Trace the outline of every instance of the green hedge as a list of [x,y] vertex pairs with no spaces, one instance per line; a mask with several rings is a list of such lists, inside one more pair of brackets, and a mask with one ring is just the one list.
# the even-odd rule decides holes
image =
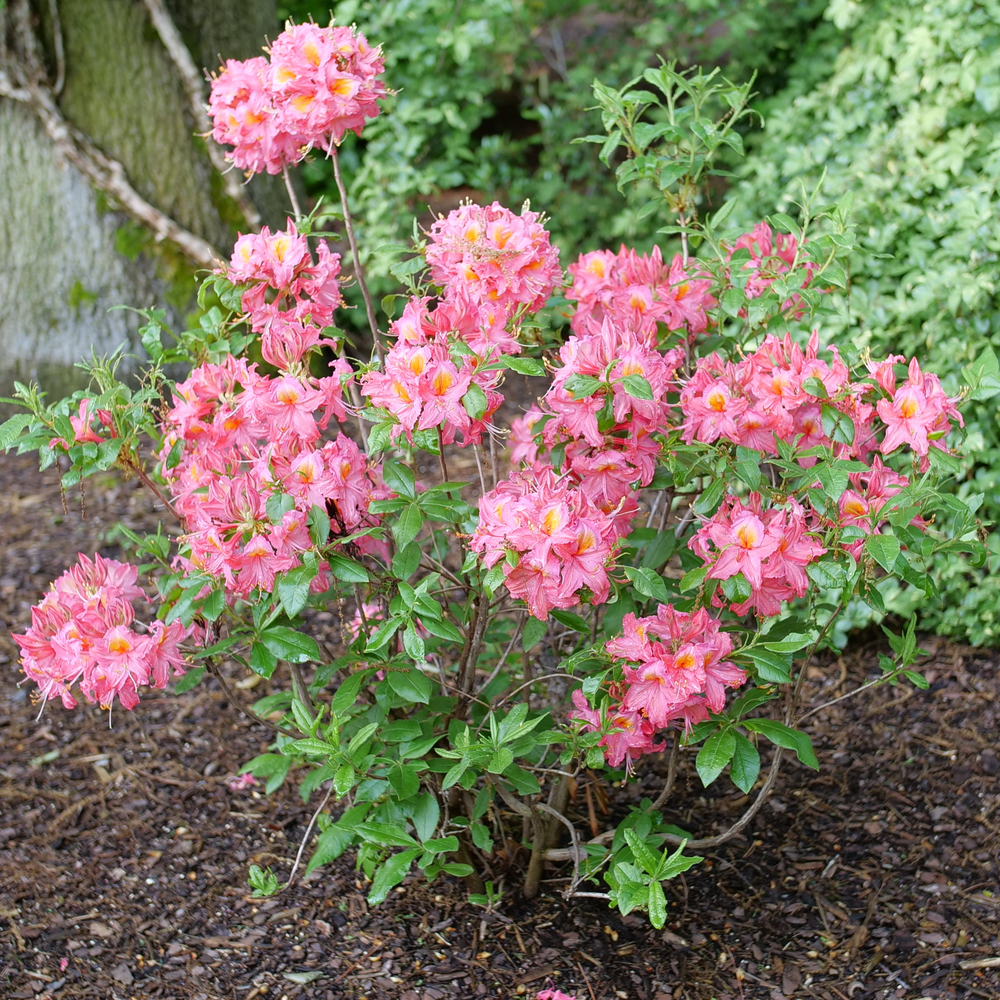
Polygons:
[[[915,354],[954,391],[962,384],[961,370],[987,346],[1000,344],[1000,3],[959,0],[913,0],[859,4],[849,0],[834,0],[825,14],[840,35],[838,54],[832,59],[808,48],[792,71],[786,91],[764,104],[765,126],[735,188],[739,216],[748,222],[775,208],[788,211],[802,183],[813,185],[825,174],[822,193],[830,202],[853,190],[860,241],[866,252],[853,260],[851,294],[841,302],[839,319],[827,324],[824,334],[856,352]],[[975,570],[957,558],[940,568],[940,603],[919,609],[927,626],[980,643],[995,643],[1000,635],[1000,583],[997,567]],[[984,494],[983,518],[1000,520],[1000,404],[995,400],[970,408],[967,449],[971,454],[959,490],[962,495]],[[994,535],[989,548],[1000,556],[1000,543]]]

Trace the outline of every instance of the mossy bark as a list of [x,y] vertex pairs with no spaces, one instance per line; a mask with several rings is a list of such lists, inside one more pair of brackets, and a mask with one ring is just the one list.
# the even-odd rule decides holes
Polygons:
[[[9,394],[13,379],[37,378],[52,396],[82,383],[85,376],[71,366],[95,350],[105,353],[124,343],[137,353],[138,316],[112,307],[167,305],[172,322],[180,324],[191,304],[192,271],[171,248],[156,246],[71,166],[61,161],[29,106],[0,97],[0,244],[5,248],[0,281],[0,394]],[[144,198],[187,229],[227,252],[242,221],[237,206],[226,197],[199,138],[177,73],[140,0],[59,0],[57,9],[65,54],[65,86],[58,100],[64,115],[105,153],[123,164],[130,182]],[[171,0],[169,7],[198,64],[214,71],[221,58],[243,58],[257,53],[278,28],[273,0]],[[281,192],[269,178],[249,191],[267,221],[281,220]],[[55,79],[54,28],[48,3],[37,3],[38,31],[51,61],[51,77]]]

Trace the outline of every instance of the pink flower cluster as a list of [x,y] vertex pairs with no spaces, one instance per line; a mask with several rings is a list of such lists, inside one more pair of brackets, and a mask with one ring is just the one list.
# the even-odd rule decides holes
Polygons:
[[545,304],[562,275],[558,260],[559,250],[551,244],[540,214],[529,210],[526,203],[519,216],[495,201],[491,206],[466,204],[434,222],[430,230],[426,256],[433,280],[447,289],[448,297],[459,296],[479,305],[493,304],[511,317],[518,310],[535,313]]
[[[103,443],[109,439],[100,435],[99,431],[107,432],[112,440],[118,436],[111,411],[104,409],[94,409],[90,398],[80,400],[77,415],[68,417],[74,433],[73,445],[90,443],[99,444]],[[68,451],[71,445],[62,438],[52,438],[49,443],[50,448],[61,448]]]
[[[850,525],[863,531],[866,536],[877,532],[880,525],[883,521],[882,514],[889,500],[910,484],[908,478],[889,469],[884,465],[880,456],[875,455],[869,471],[852,473],[849,477],[850,486],[839,499],[839,523],[844,526]],[[859,562],[866,538],[862,537],[846,544],[847,551]],[[924,531],[928,523],[918,515],[909,524]]]
[[607,573],[618,537],[614,522],[580,491],[549,469],[538,472],[527,470],[504,482],[479,500],[480,520],[469,547],[484,554],[483,561],[489,568],[502,561],[506,587],[513,597],[524,599],[532,616],[545,620],[552,608],[570,608],[586,597],[594,605],[607,601],[610,585]]
[[[818,335],[812,334],[805,352],[786,334],[784,338],[769,335],[759,349],[736,364],[713,353],[698,360],[696,371],[680,393],[680,405],[685,418],[682,426],[684,442],[712,443],[721,438],[767,454],[777,454],[776,438],[790,443],[798,439],[800,450],[832,443],[824,431],[822,417],[823,398],[853,418],[858,428],[853,447],[837,445],[839,457],[864,454],[872,445],[871,436],[860,432],[875,410],[860,400],[869,385],[851,385],[848,371],[835,347],[829,348],[830,362],[818,358]],[[813,465],[816,459],[805,459],[803,465]]]
[[606,651],[622,663],[623,683],[612,685],[612,702],[603,715],[591,709],[581,689],[572,695],[576,710],[570,716],[606,733],[599,745],[604,747],[607,760],[614,768],[625,762],[628,768],[642,754],[660,751],[664,745],[655,743],[655,734],[679,719],[687,729],[708,718],[709,712],[721,712],[725,704],[725,689],[739,687],[747,680],[745,672],[725,659],[733,650],[732,638],[704,608],[690,613],[680,612],[669,605],[659,605],[655,616],[639,618],[630,613],[623,618],[623,635],[606,643]]
[[[276,573],[300,566],[302,552],[314,548],[306,522],[314,506],[329,513],[333,534],[343,536],[378,522],[367,515],[370,500],[389,496],[376,469],[370,469],[356,444],[344,434],[320,444],[321,432],[332,418],[345,419],[341,380],[351,372],[346,361],[337,362],[334,375],[322,378],[260,375],[255,366],[229,356],[222,365],[203,364],[174,389],[174,405],[165,417],[161,469],[187,527],[189,554],[180,563],[222,577],[230,593],[246,597],[258,586],[265,592],[272,590]],[[328,583],[322,562],[312,589],[322,591]],[[359,538],[357,546],[381,551],[370,537]]]
[[650,255],[640,255],[623,245],[617,255],[608,250],[600,250],[581,255],[568,269],[574,281],[566,296],[578,303],[570,326],[579,335],[598,334],[607,319],[615,326],[634,333],[644,342],[656,344],[658,323],[670,330],[683,330],[690,335],[704,332],[708,324],[707,310],[717,304],[709,292],[713,281],[692,262],[685,266],[678,254],[667,267],[657,246]]
[[[751,232],[740,236],[729,251],[730,261],[735,251],[746,249],[751,257],[742,264],[740,270],[751,274],[745,280],[744,292],[747,298],[756,299],[763,295],[779,277],[789,272],[794,266],[804,268],[806,275],[801,287],[806,287],[810,282],[816,265],[810,260],[798,261],[799,247],[797,238],[791,234],[774,233],[769,224],[762,221]],[[796,315],[801,315],[801,300],[798,295],[794,295],[782,304],[782,313],[791,311]]]
[[[551,464],[556,447],[562,451],[562,465],[589,500],[614,519],[618,534],[625,535],[638,509],[634,491],[652,481],[661,444],[657,436],[669,429],[672,414],[667,394],[676,390],[675,377],[684,355],[677,349],[663,353],[648,345],[635,333],[605,320],[598,331],[571,336],[559,351],[563,366],[555,371],[552,384],[539,405],[511,423],[511,459],[540,470]],[[650,400],[631,394],[625,380],[629,376],[640,376],[649,388]],[[599,380],[600,386],[588,395],[578,389],[581,378]]]
[[[796,500],[790,498],[785,505],[766,508],[759,493],[751,493],[746,504],[736,497],[727,496],[714,516],[705,523],[687,544],[710,567],[706,578],[726,580],[741,573],[751,587],[751,595],[745,601],[731,604],[730,609],[741,616],[752,609],[760,616],[772,616],[780,613],[782,601],[804,596],[810,585],[806,570],[808,564],[820,558],[827,551],[819,542],[805,510]],[[716,597],[717,606],[722,602]]]
[[957,420],[960,426],[964,426],[964,421],[956,406],[957,400],[946,395],[936,375],[922,372],[916,358],[911,359],[908,366],[908,377],[902,385],[896,386],[894,364],[906,360],[901,356],[891,356],[880,364],[869,367],[878,384],[891,397],[878,400],[876,406],[878,415],[888,428],[879,447],[883,454],[888,455],[903,445],[909,445],[922,459],[926,459],[931,447],[947,450],[943,440],[951,429],[951,419]]
[[[735,365],[714,353],[698,360],[697,370],[681,391],[680,403],[685,419],[682,426],[684,442],[712,443],[720,438],[768,454],[777,454],[776,439],[796,444],[801,452],[817,446],[832,447],[836,457],[866,460],[873,450],[888,454],[907,443],[925,461],[930,447],[946,449],[943,439],[951,429],[951,419],[963,423],[954,398],[948,398],[935,375],[923,373],[916,359],[910,361],[907,381],[897,388],[893,367],[901,355],[868,366],[874,381],[853,382],[835,347],[829,347],[830,361],[818,358],[818,336],[814,331],[804,352],[790,337],[768,336],[759,349]],[[822,423],[824,402],[849,417],[855,431],[852,444],[831,441]],[[817,462],[811,455],[798,459],[805,468]],[[880,387],[890,398],[874,399]],[[878,421],[887,429],[880,443]]]
[[169,625],[157,620],[143,626],[146,634],[136,633],[134,601],[145,596],[137,584],[137,568],[96,554],[92,561],[80,553],[78,563],[60,576],[38,606],[31,607],[32,623],[26,633],[12,635],[21,650],[25,674],[38,685],[40,697],[45,701],[59,697],[67,709],[78,704],[70,688],[76,683],[85,699],[110,709],[115,697],[130,711],[139,702],[139,687],[164,688],[172,674],[183,675],[185,662],[177,646],[192,630],[175,621]]
[[228,156],[237,167],[251,173],[279,174],[286,165],[298,163],[313,146],[329,151],[341,142],[348,129],[359,135],[366,120],[379,115],[378,101],[388,93],[379,77],[385,68],[381,50],[370,48],[365,37],[350,27],[334,26],[324,28],[311,24],[288,25],[270,48],[270,61],[261,56],[246,61],[228,60],[222,72],[212,80],[209,113],[213,121],[213,137],[218,143],[235,147]]
[[[491,335],[479,320],[484,310],[463,310],[453,301],[445,300],[432,309],[428,308],[428,298],[413,298],[408,302],[400,319],[389,329],[397,338],[386,355],[384,371],[371,371],[361,377],[361,391],[374,405],[387,411],[396,421],[392,430],[393,440],[404,433],[410,442],[414,431],[440,428],[443,443],[452,444],[458,435],[461,446],[480,442],[503,398],[496,389],[501,374],[498,370],[481,371],[483,359],[476,355],[451,353],[451,337],[478,342]],[[485,402],[482,414],[472,417],[464,400],[472,387],[482,392]],[[506,337],[501,320],[500,326],[488,351],[500,346]]]
[[340,255],[331,253],[325,241],[318,241],[317,262],[313,262],[306,237],[299,234],[293,222],[289,218],[286,230],[272,233],[265,225],[259,233],[241,235],[236,242],[226,277],[236,284],[248,286],[241,297],[252,330],[262,334],[261,347],[265,360],[284,370],[302,362],[309,352],[320,345],[336,346],[334,342],[321,339],[321,328],[332,325],[334,311],[342,302],[337,279],[340,272]]

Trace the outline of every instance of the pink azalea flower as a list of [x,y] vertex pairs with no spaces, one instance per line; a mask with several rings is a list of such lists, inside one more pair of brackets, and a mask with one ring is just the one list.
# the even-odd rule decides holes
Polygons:
[[543,306],[562,275],[558,262],[558,248],[551,245],[540,215],[524,207],[519,216],[495,202],[487,207],[466,203],[431,226],[426,254],[433,280],[449,288],[449,294],[462,294],[475,303],[493,303],[504,309],[513,310],[520,306],[534,313]]

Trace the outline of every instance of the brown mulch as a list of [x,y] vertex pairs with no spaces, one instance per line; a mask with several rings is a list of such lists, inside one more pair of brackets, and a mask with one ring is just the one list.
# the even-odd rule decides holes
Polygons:
[[[53,470],[40,477],[30,458],[0,459],[0,998],[263,1000],[298,997],[427,1000],[528,996],[553,985],[583,1000],[737,1000],[1000,997],[1000,967],[968,965],[1000,956],[1000,766],[995,749],[1000,709],[997,653],[924,640],[929,692],[886,686],[826,709],[808,722],[823,770],[786,766],[771,801],[743,835],[668,886],[670,914],[666,931],[652,931],[642,914],[623,917],[595,899],[562,900],[568,866],[550,867],[537,905],[528,908],[511,888],[496,913],[470,905],[461,883],[408,881],[382,908],[368,909],[365,884],[349,855],[269,900],[254,900],[246,884],[247,865],[259,862],[286,879],[312,811],[286,786],[270,798],[229,789],[227,781],[245,760],[267,747],[268,734],[232,709],[212,682],[183,695],[153,694],[132,714],[83,706],[71,712],[50,704],[41,717],[18,680],[17,653],[8,633],[28,624],[30,606],[79,551],[119,554],[109,530],[121,518],[137,529],[155,524],[155,508],[135,486],[109,479],[89,489],[84,521],[76,494],[63,505]],[[687,762],[668,820],[699,832],[723,827],[746,802],[724,779],[706,793]],[[877,642],[857,646],[809,679],[817,703],[849,691],[877,671]],[[640,785],[594,788],[626,803],[655,793],[663,779],[662,761],[654,761]],[[590,823],[583,793],[569,811],[583,831]],[[323,612],[316,624],[337,631],[337,613]]]

